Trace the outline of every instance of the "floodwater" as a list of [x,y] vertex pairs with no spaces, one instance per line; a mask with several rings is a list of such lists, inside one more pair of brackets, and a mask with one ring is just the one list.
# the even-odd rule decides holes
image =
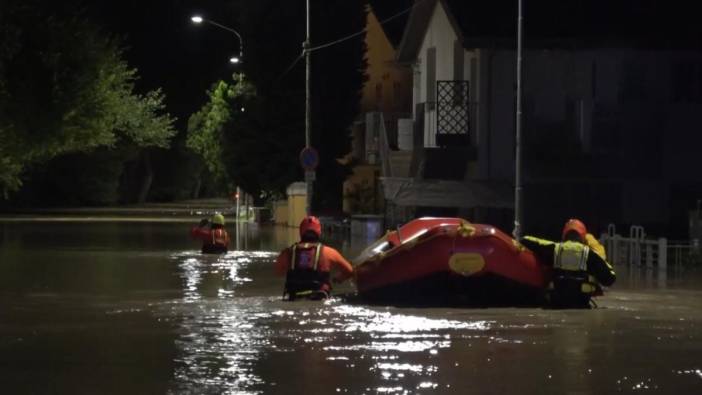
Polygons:
[[[666,273],[618,267],[619,281],[593,310],[548,310],[536,308],[404,308],[362,305],[340,297],[323,302],[281,302],[282,280],[273,276],[272,265],[276,251],[294,241],[294,229],[251,226],[239,234],[239,249],[224,256],[203,256],[187,234],[188,223],[18,222],[0,221],[0,394],[262,394],[580,394],[635,393],[702,394],[702,276],[696,268],[672,269]],[[363,244],[336,243],[349,256]],[[354,291],[349,285],[337,289],[338,294]]]

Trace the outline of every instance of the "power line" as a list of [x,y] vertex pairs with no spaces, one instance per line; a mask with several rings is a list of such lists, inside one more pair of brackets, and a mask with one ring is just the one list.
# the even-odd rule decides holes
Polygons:
[[[307,50],[311,52],[326,48],[340,43],[349,40],[367,32],[367,27],[366,27],[360,31],[330,42],[313,47]],[[411,11],[416,7],[425,2],[430,0],[421,0],[416,2],[411,6],[379,22],[381,26]],[[280,79],[288,73],[305,55],[304,49],[301,54],[292,61],[291,65],[277,78]]]
[[290,65],[277,79],[278,80],[282,79],[288,72],[290,72],[299,61],[301,59],[304,57],[304,49],[300,54],[300,55],[296,57]]
[[[348,40],[367,32],[367,26],[365,28],[357,32],[333,41],[328,43],[323,44],[307,49],[311,52],[332,46]],[[381,26],[400,16],[409,12],[416,7],[429,0],[421,0],[416,2],[410,7],[399,12],[379,22]]]

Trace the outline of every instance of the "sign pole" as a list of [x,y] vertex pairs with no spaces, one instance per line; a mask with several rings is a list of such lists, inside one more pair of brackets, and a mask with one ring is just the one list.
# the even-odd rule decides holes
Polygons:
[[306,215],[311,215],[310,206],[311,199],[308,198],[311,196],[313,186],[313,182],[316,178],[316,174],[315,170],[319,163],[319,155],[316,149],[312,147],[305,147],[300,153],[299,157],[301,166],[305,171],[305,180],[307,189]]

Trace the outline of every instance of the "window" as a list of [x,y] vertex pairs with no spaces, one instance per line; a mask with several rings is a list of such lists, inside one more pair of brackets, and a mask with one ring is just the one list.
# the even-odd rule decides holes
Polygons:
[[381,83],[377,83],[375,88],[375,92],[376,108],[380,109],[382,107],[383,95],[383,84]]
[[648,88],[646,74],[646,63],[634,61],[627,61],[622,64],[622,66],[619,78],[619,100],[621,103],[646,101],[648,98]]
[[593,61],[591,67],[591,95],[593,99],[594,100],[597,96],[597,65],[595,61]]
[[464,77],[464,56],[465,56],[462,44],[459,40],[454,40],[454,80],[462,80]]

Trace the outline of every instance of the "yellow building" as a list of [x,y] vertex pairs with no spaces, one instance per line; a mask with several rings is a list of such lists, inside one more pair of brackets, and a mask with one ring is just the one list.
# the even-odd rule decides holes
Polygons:
[[370,5],[367,13],[365,42],[367,47],[366,58],[366,70],[367,80],[363,87],[361,101],[361,113],[352,128],[352,152],[343,160],[347,163],[356,163],[351,174],[343,184],[343,211],[348,214],[377,213],[383,210],[383,200],[378,177],[382,175],[378,157],[378,147],[379,141],[367,132],[367,112],[382,112],[389,138],[388,143],[392,149],[397,147],[397,119],[410,116],[412,99],[411,70],[402,67],[395,62],[396,51]]

